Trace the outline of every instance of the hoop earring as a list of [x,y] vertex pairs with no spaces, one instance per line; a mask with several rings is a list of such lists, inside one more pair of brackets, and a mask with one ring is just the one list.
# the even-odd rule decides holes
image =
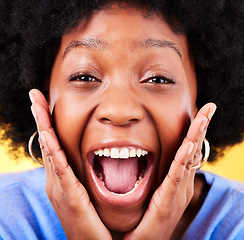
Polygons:
[[207,161],[210,154],[210,145],[207,139],[205,138],[203,141],[203,142],[205,145],[204,157],[203,157],[202,161],[199,161],[199,163],[191,167],[191,169],[200,169]]
[[44,165],[42,159],[38,158],[38,160],[34,155],[32,149],[32,147],[33,141],[37,133],[37,131],[35,131],[31,136],[28,142],[28,148],[29,154],[33,160],[33,161],[42,165]]

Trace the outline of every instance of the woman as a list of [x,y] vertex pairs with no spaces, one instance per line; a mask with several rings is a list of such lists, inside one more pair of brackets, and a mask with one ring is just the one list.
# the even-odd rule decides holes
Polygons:
[[[242,71],[241,33],[233,35],[241,29],[241,8],[229,2],[218,2],[214,7],[207,3],[186,3],[126,2],[103,1],[99,2],[46,3],[5,3],[2,19],[4,66],[2,71],[9,77],[1,80],[4,91],[10,93],[1,101],[3,123],[11,123],[21,129],[27,123],[25,118],[17,123],[13,117],[18,109],[24,117],[29,114],[21,98],[24,91],[38,87],[44,94],[35,89],[30,91],[31,109],[36,121],[46,176],[46,196],[44,186],[45,177],[43,169],[12,176],[2,176],[1,202],[3,207],[0,234],[3,239],[17,238],[84,239],[219,239],[241,239],[244,235],[243,209],[241,202],[243,198],[243,187],[207,173],[196,173],[196,169],[208,155],[208,146],[205,137],[209,123],[218,105],[218,110],[209,128],[207,137],[215,150],[211,158],[215,158],[216,148],[242,141],[243,121],[243,85],[241,81]],[[15,146],[23,142],[24,135],[14,136],[12,126],[5,134],[10,134]],[[19,219],[15,219],[8,209],[18,207]],[[12,110],[11,121],[6,112],[10,105]],[[228,198],[235,190],[235,196],[232,200]],[[15,196],[17,203],[10,203]],[[205,152],[201,153],[204,142]],[[199,232],[199,224],[204,227]],[[28,122],[26,129],[31,129]],[[220,205],[220,199],[225,199]]]

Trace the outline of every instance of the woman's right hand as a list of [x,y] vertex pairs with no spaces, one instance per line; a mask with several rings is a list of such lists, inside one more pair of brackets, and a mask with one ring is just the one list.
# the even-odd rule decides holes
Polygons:
[[68,239],[112,239],[109,230],[104,225],[96,212],[94,207],[91,202],[87,192],[84,187],[76,177],[68,163],[64,152],[59,143],[58,139],[52,126],[52,120],[48,104],[44,96],[39,90],[34,89],[30,91],[30,98],[32,102],[31,108],[37,125],[39,136],[39,140],[41,148],[42,156],[46,173],[46,191],[50,201],[62,225]]

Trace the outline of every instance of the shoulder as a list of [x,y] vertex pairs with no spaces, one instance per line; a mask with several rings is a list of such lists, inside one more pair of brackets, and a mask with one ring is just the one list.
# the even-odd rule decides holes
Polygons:
[[33,197],[37,195],[40,197],[45,195],[45,172],[43,168],[39,168],[30,171],[24,172],[13,173],[1,174],[0,177],[0,203],[2,204],[6,203],[7,204],[14,200],[16,203],[17,199],[19,201],[26,199],[26,201],[33,202]]
[[25,172],[5,174],[0,174],[0,238],[7,239],[30,239],[66,239],[60,223],[49,201],[45,191],[45,173],[44,168],[40,168],[31,171]]
[[215,200],[224,196],[227,197],[223,200],[225,201],[232,202],[238,201],[239,203],[244,201],[244,183],[228,179],[225,178],[208,172],[202,172],[199,174],[203,174],[205,178],[207,183],[210,185],[209,198],[214,198]]
[[236,181],[229,180],[211,173],[204,172],[200,172],[205,178],[207,183],[210,185],[210,189],[202,206],[199,212],[187,231],[185,235],[184,239],[194,239],[197,235],[197,239],[244,239],[244,184]]
[[13,173],[8,173],[0,174],[0,191],[11,186],[17,184],[22,185],[28,185],[32,186],[34,183],[40,185],[45,185],[45,182],[44,183],[43,179],[45,180],[45,173],[44,168],[38,168],[30,171]]

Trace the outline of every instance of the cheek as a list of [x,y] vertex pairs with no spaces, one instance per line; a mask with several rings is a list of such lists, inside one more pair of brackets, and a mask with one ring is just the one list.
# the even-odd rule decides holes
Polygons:
[[82,180],[84,178],[83,174],[84,170],[84,164],[82,160],[80,151],[81,143],[81,139],[84,129],[89,118],[89,114],[88,107],[82,104],[75,104],[76,100],[75,99],[62,97],[62,98],[56,100],[53,111],[53,115],[55,130],[58,137],[61,145],[65,152],[69,163],[74,171],[77,177]]
[[168,98],[168,103],[160,106],[158,106],[160,110],[155,118],[155,124],[157,128],[158,136],[160,140],[160,145],[161,149],[159,167],[157,179],[159,184],[167,173],[174,156],[186,134],[190,124],[191,118],[194,108],[191,103],[191,101],[183,101],[183,99],[176,98],[176,99],[170,101]]

